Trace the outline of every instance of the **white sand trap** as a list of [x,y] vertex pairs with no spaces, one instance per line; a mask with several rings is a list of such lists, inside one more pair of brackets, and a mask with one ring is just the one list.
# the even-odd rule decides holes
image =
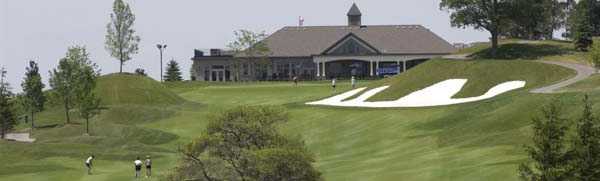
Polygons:
[[29,133],[9,133],[5,135],[5,139],[9,140],[13,140],[19,142],[24,142],[31,143],[35,141],[35,139],[31,138]]
[[525,87],[526,83],[525,81],[510,81],[497,85],[489,90],[483,95],[475,97],[453,99],[452,97],[460,91],[467,82],[467,79],[450,79],[438,83],[418,91],[414,92],[395,101],[368,102],[365,100],[390,87],[388,86],[384,86],[369,90],[356,98],[348,101],[342,101],[353,96],[366,89],[365,87],[352,90],[339,95],[318,101],[305,103],[311,105],[325,105],[330,106],[353,107],[387,108],[410,107],[425,107],[451,105],[478,101],[488,99],[509,91]]

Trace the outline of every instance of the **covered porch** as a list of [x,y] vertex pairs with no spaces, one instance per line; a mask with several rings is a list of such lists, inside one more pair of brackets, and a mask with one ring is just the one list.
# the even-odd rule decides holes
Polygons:
[[317,77],[327,79],[335,77],[338,78],[348,78],[352,76],[355,76],[359,78],[368,77],[377,77],[387,75],[394,75],[399,74],[427,60],[439,56],[437,55],[388,55],[366,56],[315,56],[313,59],[317,69],[316,74]]

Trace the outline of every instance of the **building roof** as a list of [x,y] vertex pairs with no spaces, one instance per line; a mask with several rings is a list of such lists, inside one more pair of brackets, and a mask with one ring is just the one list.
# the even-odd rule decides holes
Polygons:
[[264,40],[271,52],[271,56],[276,57],[304,57],[323,54],[322,53],[343,38],[352,33],[363,40],[383,54],[448,54],[455,51],[454,47],[449,43],[426,28],[420,25],[379,25],[377,26],[318,26],[296,27],[285,27],[279,30]]
[[358,16],[362,15],[362,14],[359,9],[355,3],[354,2],[352,6],[347,14],[349,16]]

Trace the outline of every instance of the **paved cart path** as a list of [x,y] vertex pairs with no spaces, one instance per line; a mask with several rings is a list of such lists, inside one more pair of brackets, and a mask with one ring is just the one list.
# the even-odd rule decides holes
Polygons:
[[567,80],[559,82],[555,84],[539,88],[534,89],[529,92],[533,93],[540,93],[545,94],[556,93],[558,89],[568,86],[585,79],[589,77],[597,71],[594,68],[589,66],[572,63],[561,62],[547,61],[539,61],[543,63],[557,65],[565,67],[571,69],[575,70],[578,74],[576,76]]

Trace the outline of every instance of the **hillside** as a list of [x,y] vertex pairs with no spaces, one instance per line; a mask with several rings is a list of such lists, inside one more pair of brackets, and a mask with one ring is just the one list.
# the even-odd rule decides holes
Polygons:
[[132,104],[141,105],[175,105],[183,103],[183,99],[178,96],[156,81],[150,78],[143,76],[123,74],[109,74],[111,75],[106,75],[99,78],[96,91],[102,99],[102,103],[106,105]]
[[[92,136],[85,136],[83,120],[75,118],[74,124],[64,125],[62,108],[50,108],[39,115],[45,125],[55,124],[55,127],[39,128],[33,132],[38,141],[32,144],[0,141],[0,162],[14,164],[0,166],[0,180],[132,180],[131,161],[137,156],[151,155],[154,159],[153,171],[155,177],[146,180],[158,180],[177,164],[178,158],[177,147],[195,138],[204,130],[209,118],[225,109],[240,105],[283,105],[290,114],[290,121],[280,127],[284,133],[304,140],[309,150],[315,154],[318,168],[326,180],[356,180],[379,181],[412,180],[484,180],[497,181],[518,180],[517,167],[527,159],[523,146],[531,142],[531,119],[540,115],[540,108],[550,101],[559,101],[564,109],[564,117],[574,119],[580,115],[582,95],[589,94],[593,102],[600,102],[600,89],[596,86],[600,79],[596,76],[566,88],[570,92],[555,94],[534,94],[527,90],[556,82],[573,76],[573,71],[557,66],[540,63],[535,61],[567,55],[543,55],[535,60],[517,59],[495,60],[477,58],[465,61],[445,60],[433,60],[420,65],[402,75],[371,82],[358,81],[360,86],[392,85],[389,91],[381,93],[376,99],[396,99],[414,90],[448,78],[467,78],[471,81],[456,97],[477,96],[499,82],[516,79],[527,81],[527,87],[488,100],[458,105],[422,108],[379,109],[308,106],[303,103],[334,95],[328,82],[300,82],[298,87],[289,82],[233,83],[176,83],[165,86],[145,77],[112,75],[102,77],[98,89],[103,96],[107,110],[92,120]],[[97,154],[94,175],[86,175],[82,162],[88,154]],[[350,90],[349,81],[340,80],[337,93]],[[596,105],[594,111],[600,113],[600,106]]]
[[575,75],[575,71],[558,66],[545,64],[531,61],[504,61],[482,60],[475,61],[453,60],[431,60],[412,69],[403,74],[379,81],[368,84],[369,89],[390,84],[390,88],[372,97],[370,100],[374,101],[379,100],[396,100],[410,93],[424,88],[448,79],[468,79],[468,81],[461,91],[453,97],[457,98],[479,96],[483,94],[491,88],[501,83],[509,81],[522,80],[527,82],[525,89],[529,89],[556,82]]

